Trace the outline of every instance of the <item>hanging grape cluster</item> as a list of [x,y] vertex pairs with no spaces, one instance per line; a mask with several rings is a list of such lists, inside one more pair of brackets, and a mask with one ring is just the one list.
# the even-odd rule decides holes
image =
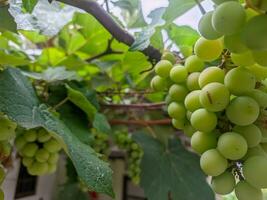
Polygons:
[[53,138],[50,133],[49,133],[44,129],[33,129],[22,132],[23,133],[16,137],[15,144],[18,151],[22,158],[22,163],[28,170],[29,174],[34,175],[38,175],[38,176],[52,173],[56,171],[58,158],[59,158],[59,151],[61,150],[61,146],[56,139]]
[[143,154],[143,152],[139,145],[134,141],[129,133],[125,131],[123,132],[120,131],[115,133],[115,141],[119,148],[120,148],[126,151],[127,155],[127,163],[128,175],[132,181],[133,183],[138,184],[140,181],[140,176],[141,172],[140,165]]
[[201,155],[200,162],[201,169],[208,175],[212,177],[211,186],[217,194],[225,195],[234,191],[239,200],[263,200],[262,188],[267,188],[267,160],[266,121],[267,95],[266,90],[267,64],[267,15],[263,13],[267,11],[267,0],[259,1],[249,0],[245,6],[234,0],[212,0],[216,5],[214,10],[205,14],[199,22],[199,31],[202,37],[197,40],[194,46],[194,53],[185,60],[184,65],[174,63],[170,56],[164,56],[155,67],[156,76],[151,80],[151,87],[155,90],[159,91],[168,89],[168,113],[172,120],[173,126],[182,130],[187,136],[191,137],[191,145],[193,150]]
[[107,157],[104,159],[107,159],[109,151],[109,138],[108,134],[100,132],[95,129],[91,129],[91,133],[93,138],[92,140],[91,147],[98,153],[102,154]]

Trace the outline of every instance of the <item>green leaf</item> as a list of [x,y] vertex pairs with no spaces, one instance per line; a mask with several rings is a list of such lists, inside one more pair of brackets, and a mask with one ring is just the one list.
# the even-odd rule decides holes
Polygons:
[[41,34],[36,31],[23,30],[19,30],[19,34],[20,33],[29,40],[34,43],[42,43],[47,41],[49,37],[46,36]]
[[93,123],[93,127],[97,129],[100,132],[104,133],[109,134],[111,130],[110,124],[108,122],[106,117],[104,117],[106,116],[100,113],[96,113],[94,119]]
[[0,26],[0,31],[4,31],[8,30],[14,32],[16,32],[17,28],[17,26],[14,20],[14,19],[11,14],[10,15],[8,8],[9,10],[9,5],[5,5],[7,6],[0,6],[0,17],[1,21]]
[[6,52],[2,50],[0,50],[0,65],[5,65],[18,66],[27,65],[31,63],[23,56],[24,57],[17,55],[9,54]]
[[97,113],[97,109],[95,107],[86,97],[83,93],[70,87],[71,86],[66,85],[66,86],[68,93],[68,99],[78,107],[85,112],[90,120],[91,121],[93,121],[96,113]]
[[32,12],[34,8],[38,2],[38,0],[22,0],[23,6],[26,10],[27,12],[32,13]]
[[63,122],[55,116],[50,113],[46,105],[40,105],[33,89],[29,81],[22,74],[18,69],[12,68],[8,68],[0,73],[0,111],[6,114],[9,118],[17,123],[21,126],[27,129],[42,127],[46,129],[53,134],[64,141],[66,145],[67,154],[69,155],[81,180],[85,182],[89,187],[98,192],[107,194],[113,196],[112,185],[112,172],[107,163],[99,159],[94,151],[89,146],[82,143],[77,139]]
[[136,134],[134,134],[134,138],[142,147],[144,151],[144,155],[141,164],[141,185],[144,190],[148,200],[168,200],[170,193],[172,199],[187,200],[191,200],[195,199],[200,200],[215,200],[215,196],[211,189],[206,182],[206,178],[199,168],[199,157],[185,150],[181,143],[176,138],[169,140],[167,149],[165,149],[164,145],[157,140],[148,135],[140,133]]
[[72,183],[70,184],[65,184],[59,188],[59,192],[56,198],[56,200],[75,200],[88,200],[88,195],[85,191],[84,193],[79,186],[79,183]]
[[38,62],[42,65],[54,66],[58,65],[61,61],[65,59],[66,55],[64,51],[63,51],[58,48],[54,47],[49,47],[51,48],[46,48],[42,50],[42,53],[38,59]]

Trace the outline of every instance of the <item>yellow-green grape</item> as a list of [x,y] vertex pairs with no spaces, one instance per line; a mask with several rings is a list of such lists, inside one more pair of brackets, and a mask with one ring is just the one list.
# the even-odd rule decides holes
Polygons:
[[209,67],[202,71],[199,77],[199,86],[202,88],[206,85],[213,82],[224,83],[224,80],[225,74],[223,70],[217,67]]
[[[267,68],[263,66],[256,64],[255,64],[251,66],[247,66],[246,69],[247,69],[251,72],[249,73],[252,73],[258,81],[265,81],[263,80],[267,78]],[[260,84],[259,89],[265,92],[267,91],[265,86],[263,85],[265,84],[261,85]]]
[[225,35],[231,35],[236,33],[240,31],[246,21],[246,14],[245,10],[241,4],[238,2],[230,1],[222,4],[217,7],[214,12],[212,18],[212,24],[214,28],[216,31]]
[[52,136],[44,129],[39,129],[37,133],[37,138],[38,142],[39,142],[43,143],[48,141]]
[[251,124],[247,126],[235,126],[233,129],[233,131],[242,135],[246,140],[249,148],[257,146],[261,142],[262,136],[261,130],[255,125],[253,124]]
[[51,153],[47,161],[49,164],[56,164],[58,162],[59,158],[59,154],[57,153]]
[[57,168],[57,165],[55,164],[48,164],[47,174],[48,172],[48,174],[52,174],[52,173],[56,172]]
[[237,54],[233,53],[231,54],[231,58],[233,62],[236,66],[244,66],[242,67],[249,66],[255,64],[255,60],[254,59],[251,51],[245,51],[247,52]]
[[228,35],[224,37],[224,45],[230,52],[235,53],[243,53],[247,51],[248,51],[248,49],[245,45],[241,39],[241,33],[242,32],[231,35]]
[[33,142],[37,140],[37,133],[35,129],[33,129],[26,131],[23,135],[23,136],[27,142]]
[[267,0],[250,0],[249,2],[255,7],[261,10],[266,11],[267,11]]
[[5,196],[3,191],[4,190],[0,189],[0,200],[4,200]]
[[33,162],[31,166],[27,168],[29,173],[29,174],[37,176],[38,174],[38,176],[41,175],[45,175],[43,174],[47,173],[48,169],[48,164],[46,163],[41,163],[36,161],[34,162]]
[[234,94],[235,95],[241,95],[254,89],[256,85],[256,77],[248,70],[244,68],[240,67],[230,70],[226,75],[224,81],[225,86],[229,89],[230,93]]
[[248,148],[247,142],[246,141],[244,137],[237,133],[233,132],[228,132],[226,133],[225,133],[219,137],[218,144],[217,148],[222,155],[226,158],[232,160],[236,160],[240,159],[246,155]]
[[61,147],[59,143],[54,139],[50,139],[50,140],[44,143],[44,147],[48,152],[53,153],[60,151]]
[[192,125],[196,130],[206,132],[211,132],[216,127],[217,123],[217,117],[215,113],[207,111],[207,110],[202,108],[193,112],[192,116],[191,117],[190,121]]
[[179,120],[175,119],[172,119],[172,125],[177,129],[181,129],[179,130],[184,129],[186,122],[186,120],[184,119],[177,119]]
[[34,161],[34,158],[27,157],[23,157],[22,160],[23,165],[27,167],[30,167]]
[[0,116],[0,141],[8,140],[15,136],[16,123],[15,123],[11,121],[7,118],[4,116]]
[[218,5],[224,3],[224,2],[233,1],[238,1],[236,0],[212,0],[214,3]]
[[206,85],[206,86],[202,88],[199,98],[202,106],[208,110],[214,112],[216,112],[221,111],[225,109],[229,103],[230,99],[230,94],[228,90],[223,84],[214,82],[215,83],[210,83]]
[[198,29],[201,35],[202,36],[207,39],[210,40],[214,40],[219,38],[223,36],[223,35],[215,30],[212,25],[212,18],[213,12],[211,11],[212,12],[208,12],[204,15],[202,17],[198,25]]
[[21,153],[22,155],[28,157],[33,157],[37,151],[38,149],[38,145],[35,143],[28,143],[22,148]]
[[186,84],[187,88],[191,91],[195,90],[199,90],[200,88],[199,83],[199,79],[200,73],[198,72],[194,72],[192,73],[188,76]]
[[263,194],[261,190],[257,188],[256,188],[251,185],[246,181],[241,181],[236,185],[235,189],[235,193],[238,200],[263,200]]
[[242,32],[242,38],[246,46],[252,50],[257,51],[262,51],[267,50],[267,33],[266,35],[267,29],[267,25],[266,27],[267,21],[267,15],[265,14],[264,14],[254,17],[248,21],[245,26],[243,31]]
[[219,58],[223,51],[223,45],[222,40],[219,39],[215,40],[208,40],[202,37],[200,37],[195,44],[194,49],[195,54],[201,59],[205,61],[211,61],[215,60]]
[[191,92],[186,96],[186,97],[184,101],[184,102],[186,109],[192,112],[202,107],[201,103],[200,102],[199,98],[201,91],[202,90],[195,90]]
[[257,89],[254,89],[252,90],[247,93],[246,92],[246,96],[248,96],[252,98],[258,103],[260,107],[265,108],[267,108],[267,93],[266,93],[262,91]]
[[11,154],[12,149],[12,145],[8,142],[10,141],[0,141],[0,152],[1,158],[2,156],[7,157]]
[[5,175],[6,173],[3,167],[0,167],[0,184],[2,184],[5,178]]
[[230,172],[227,171],[222,174],[218,176],[214,177],[212,177],[211,184],[211,186],[214,192],[218,193],[216,194],[225,195],[230,193],[234,190],[235,186],[235,179],[234,175]]
[[21,136],[17,136],[15,140],[15,145],[18,150],[21,150],[26,144],[27,143],[24,137],[22,136],[24,135],[19,135]]
[[259,106],[255,100],[249,97],[243,96],[241,97],[237,97],[231,101],[229,105],[226,110],[226,114],[229,120],[233,123],[237,125],[244,126],[249,125],[255,122],[259,116],[260,110]]
[[49,152],[45,149],[41,149],[37,150],[37,151],[35,155],[36,160],[39,162],[46,162],[48,160],[49,156]]
[[205,66],[204,62],[199,58],[195,55],[192,55],[188,57],[185,62],[185,67],[189,73],[195,72],[199,72],[203,70]]
[[187,123],[184,127],[183,131],[186,136],[191,137],[192,137],[192,136],[196,131],[196,129],[189,123]]
[[168,107],[168,112],[169,116],[175,119],[181,119],[185,118],[186,112],[186,110],[183,104],[175,102],[172,102]]
[[156,74],[163,78],[165,78],[169,77],[170,70],[171,70],[173,66],[171,62],[167,60],[162,60],[158,62],[155,66],[155,70]]
[[200,159],[200,164],[201,168],[207,175],[214,176],[218,176],[224,173],[228,166],[228,163],[226,159],[215,149],[211,149],[203,153]]
[[217,137],[213,132],[207,133],[202,132],[198,131],[196,132],[195,132],[191,138],[191,146],[193,150],[200,154],[201,154],[210,149],[212,149],[216,148],[217,144]]
[[241,159],[246,160],[251,157],[258,156],[267,156],[267,155],[261,146],[262,145],[260,145],[250,148],[248,148],[247,154]]
[[173,82],[178,83],[180,83],[185,82],[188,76],[188,74],[187,70],[184,66],[180,65],[176,65],[171,69],[170,74],[170,78]]
[[189,93],[188,89],[183,85],[175,84],[171,86],[169,90],[169,94],[172,100],[175,101],[183,101],[188,93]]
[[243,173],[246,181],[252,185],[257,188],[267,188],[267,175],[266,171],[267,167],[267,160],[266,156],[255,156],[248,158],[245,162],[243,166]]
[[161,59],[163,60],[167,60],[173,64],[177,63],[176,62],[176,58],[174,54],[168,51],[165,51],[162,56]]
[[167,87],[167,83],[166,79],[162,78],[161,77],[157,75],[158,76],[154,76],[151,81],[151,88],[156,91],[162,91],[166,89]]
[[267,65],[267,50],[263,51],[253,51],[253,55],[254,59],[259,65],[264,66],[266,67]]

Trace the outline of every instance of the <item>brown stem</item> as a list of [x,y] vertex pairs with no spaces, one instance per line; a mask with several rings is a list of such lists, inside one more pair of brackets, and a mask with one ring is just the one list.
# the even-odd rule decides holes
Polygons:
[[152,103],[136,104],[127,104],[129,105],[125,104],[101,104],[102,107],[105,107],[111,109],[160,109],[167,104],[164,102],[160,102],[162,103]]
[[108,122],[112,125],[136,125],[141,126],[158,125],[170,125],[171,123],[171,119],[154,120],[125,120],[113,119]]

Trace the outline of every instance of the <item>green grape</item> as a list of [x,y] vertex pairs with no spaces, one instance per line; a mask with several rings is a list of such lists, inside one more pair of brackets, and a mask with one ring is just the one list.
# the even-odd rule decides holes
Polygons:
[[53,153],[60,151],[61,147],[59,143],[54,139],[50,139],[50,140],[44,143],[44,147],[48,152]]
[[52,174],[52,173],[56,172],[57,168],[57,165],[55,164],[48,164],[47,174],[48,172],[48,174]]
[[175,102],[172,102],[168,107],[168,112],[169,116],[175,119],[181,119],[185,118],[186,112],[186,110],[183,104]]
[[169,90],[169,94],[172,100],[175,101],[183,101],[188,93],[189,93],[188,89],[185,86],[181,85],[175,84],[171,86]]
[[246,96],[248,96],[252,98],[258,103],[260,107],[265,108],[267,108],[267,93],[266,93],[262,91],[257,89],[254,89],[252,90],[247,93],[246,92]]
[[192,125],[196,130],[206,132],[210,132],[216,127],[217,123],[217,117],[215,113],[210,112],[205,109],[201,108],[193,112],[192,116],[190,121]]
[[244,42],[245,45],[252,50],[257,51],[263,51],[267,50],[267,33],[266,35],[267,29],[267,25],[266,27],[267,21],[267,15],[265,14],[264,14],[254,17],[247,22],[249,23],[246,24],[242,33],[242,38]]
[[188,76],[188,74],[187,70],[184,66],[180,65],[176,65],[171,69],[170,74],[170,78],[173,82],[178,83],[180,83],[185,82]]
[[8,142],[10,141],[0,141],[0,156],[6,158],[10,155],[12,150],[12,145]]
[[250,0],[250,3],[255,7],[261,10],[266,11],[267,11],[267,0]]
[[5,196],[3,191],[4,190],[0,189],[0,200],[4,200]]
[[235,193],[238,200],[263,200],[263,194],[261,190],[256,188],[251,185],[246,181],[241,181],[236,185],[235,189]]
[[202,154],[200,160],[200,164],[201,168],[207,175],[214,176],[218,176],[224,173],[228,166],[228,163],[226,159],[215,149],[210,149]]
[[233,1],[238,1],[236,0],[212,0],[214,3],[218,5],[224,3],[224,2]]
[[267,50],[263,51],[253,51],[253,55],[254,59],[259,65],[264,66],[266,67],[267,65]]
[[194,49],[195,54],[201,59],[205,61],[211,61],[215,60],[219,58],[223,51],[223,45],[221,40],[220,39],[214,40],[208,40],[202,37],[200,37],[195,44]]
[[209,40],[214,40],[219,38],[223,36],[221,33],[219,33],[213,28],[212,23],[212,18],[213,12],[208,12],[204,15],[203,15],[198,25],[198,29],[202,37]]
[[221,111],[225,109],[229,103],[230,99],[230,94],[228,90],[223,84],[214,82],[215,83],[210,83],[206,85],[206,86],[202,88],[199,98],[202,106],[208,110],[214,112],[216,112]]
[[249,148],[257,146],[261,141],[262,137],[262,135],[261,131],[256,125],[252,124],[251,124],[247,126],[235,126],[233,129],[233,131],[242,135],[246,140]]
[[240,31],[246,21],[246,14],[245,10],[241,4],[238,2],[230,1],[222,4],[217,7],[214,12],[212,18],[212,24],[214,28],[216,31],[225,35],[231,35],[236,33]]
[[225,133],[219,137],[218,144],[217,148],[222,155],[226,158],[232,160],[236,160],[240,159],[246,155],[248,148],[247,142],[246,141],[244,137],[237,133],[233,132],[228,132],[226,133]]
[[35,176],[38,175],[45,175],[43,174],[47,173],[48,169],[48,164],[46,163],[35,162],[37,161],[33,162],[31,166],[29,167],[28,168],[29,175],[30,174],[34,176],[35,174]]
[[2,184],[5,178],[6,174],[6,173],[3,167],[0,167],[0,184]]
[[58,162],[59,158],[59,154],[57,153],[51,153],[47,161],[49,164],[56,164]]
[[184,102],[186,109],[192,112],[202,107],[199,99],[199,96],[201,92],[201,90],[195,90],[191,92],[186,96],[186,97],[184,101]]
[[167,60],[162,60],[158,62],[155,66],[155,70],[156,74],[163,78],[165,78],[169,77],[170,70],[171,70],[173,66],[171,62]]
[[241,66],[245,67],[248,66],[253,65],[255,64],[255,60],[254,59],[251,51],[245,51],[247,52],[237,54],[233,53],[231,53],[231,58],[233,62],[236,66]]
[[52,136],[44,129],[39,129],[37,133],[37,138],[38,142],[44,143],[45,142],[46,142],[51,139]]
[[33,157],[37,151],[38,149],[38,145],[35,143],[28,143],[22,148],[21,153],[22,155],[28,157]]
[[23,157],[22,160],[23,165],[27,167],[30,167],[34,161],[34,158],[27,157]]
[[177,129],[184,129],[186,122],[184,119],[178,119],[180,120],[174,119],[172,119],[172,125]]
[[37,151],[35,155],[36,160],[39,162],[46,162],[48,160],[49,156],[49,152],[45,149],[41,149],[37,150]]
[[231,70],[226,74],[224,81],[225,86],[227,87],[232,94],[237,95],[241,95],[254,89],[256,85],[256,78],[252,73],[251,75],[250,71],[244,68],[239,67]]
[[243,53],[247,51],[248,51],[248,49],[245,45],[241,39],[241,32],[231,35],[224,36],[224,45],[230,52],[235,53]]
[[210,149],[212,149],[216,148],[217,144],[217,136],[213,132],[209,133],[206,133],[198,131],[196,132],[195,132],[191,138],[191,146],[193,150],[200,154],[201,154]]
[[153,77],[151,81],[151,88],[156,91],[162,91],[166,89],[167,87],[167,83],[166,79],[162,78],[161,77],[157,75],[158,76]]
[[4,116],[0,116],[0,141],[8,140],[15,136],[15,134],[16,124]]
[[[255,65],[245,67],[251,72],[249,73],[252,73],[254,75],[257,80],[261,81],[267,78],[267,68],[259,65],[257,64],[253,64]],[[264,85],[263,89],[265,87]],[[262,88],[261,86],[260,90]]]
[[186,136],[191,137],[192,137],[192,136],[196,131],[196,129],[191,125],[189,124],[191,123],[187,123],[184,127],[183,131]]
[[260,110],[259,106],[255,100],[249,97],[243,96],[241,97],[237,97],[231,101],[229,105],[226,110],[226,114],[229,120],[233,123],[237,125],[244,126],[249,125],[255,122],[257,119],[259,115]]
[[204,62],[199,58],[195,55],[192,55],[188,57],[185,62],[185,67],[189,73],[195,72],[199,72],[203,70],[205,66]]
[[199,83],[199,79],[200,73],[198,72],[194,72],[192,73],[188,76],[186,84],[188,89],[191,91],[195,90],[199,90],[200,88]]
[[33,141],[37,140],[37,133],[35,129],[33,129],[26,131],[23,135],[24,139],[25,137],[26,142],[35,142]]
[[163,60],[167,60],[173,64],[177,63],[176,62],[176,58],[174,54],[168,51],[165,51],[162,56],[161,59]]
[[223,70],[217,67],[209,67],[202,71],[199,77],[199,86],[202,88],[206,85],[213,82],[224,83],[224,80],[225,74]]
[[25,145],[27,143],[24,137],[22,135],[17,137],[16,137],[15,141],[15,145],[18,150],[21,150]]
[[243,173],[246,181],[252,185],[257,188],[267,188],[267,175],[266,171],[267,167],[267,160],[266,156],[255,156],[248,158],[245,162],[243,166]]
[[230,193],[234,190],[235,186],[235,179],[234,175],[230,172],[227,171],[222,174],[218,176],[214,177],[212,177],[211,184],[211,186],[214,192],[216,192],[218,194],[225,195]]
[[246,160],[251,157],[258,156],[267,156],[267,155],[261,146],[262,145],[260,145],[250,148],[249,147],[247,153],[242,159],[242,160]]

